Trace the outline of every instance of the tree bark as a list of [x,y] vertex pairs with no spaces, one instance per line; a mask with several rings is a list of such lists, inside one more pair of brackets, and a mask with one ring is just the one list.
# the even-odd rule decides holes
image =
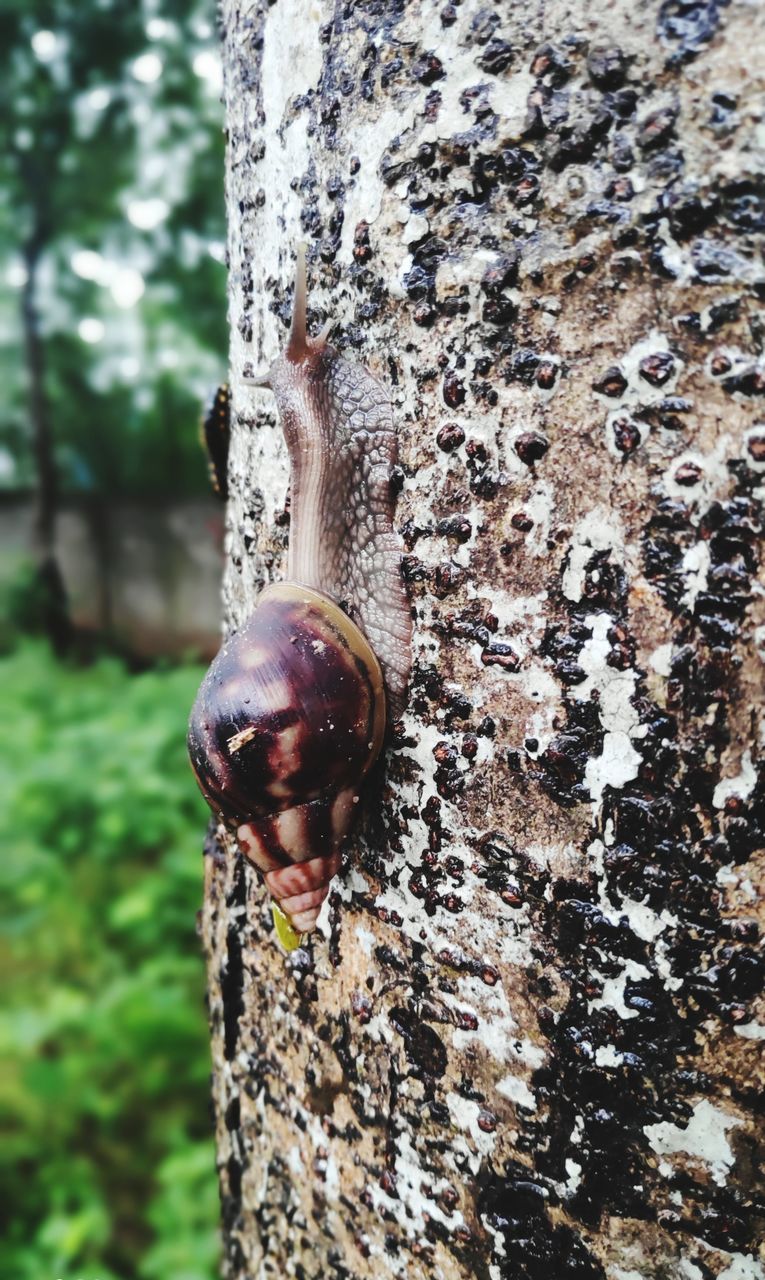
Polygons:
[[764,814],[760,732],[765,596],[757,583],[765,430],[760,421],[762,326],[760,92],[752,58],[764,12],[742,4],[587,2],[523,5],[386,0],[331,5],[327,0],[223,1],[233,411],[225,611],[229,627],[247,616],[263,583],[284,573],[286,452],[269,393],[242,385],[242,373],[268,364],[285,342],[297,241],[309,241],[309,323],[334,322],[333,342],[391,387],[400,445],[401,491],[396,508],[415,623],[415,662],[406,717],[311,945],[286,957],[273,938],[266,895],[254,872],[214,834],[208,845],[203,931],[207,953],[227,1277],[406,1277],[410,1280],[755,1280],[762,1275],[762,953],[758,942]]

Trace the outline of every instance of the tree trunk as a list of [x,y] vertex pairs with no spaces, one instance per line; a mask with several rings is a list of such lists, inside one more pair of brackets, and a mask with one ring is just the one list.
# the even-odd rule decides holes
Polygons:
[[41,624],[56,653],[63,654],[69,646],[71,632],[65,588],[55,548],[56,519],[58,502],[57,481],[46,381],[45,346],[41,335],[37,296],[39,263],[44,244],[44,238],[33,235],[25,246],[24,260],[26,278],[21,297],[21,316],[28,387],[29,416],[37,479],[37,507],[35,523],[35,539]]
[[327,0],[223,0],[233,395],[226,623],[240,623],[266,580],[284,573],[286,452],[269,393],[242,385],[243,371],[268,364],[285,342],[297,241],[309,241],[309,323],[334,322],[333,343],[391,387],[403,470],[397,514],[415,623],[415,663],[404,724],[311,945],[286,957],[273,937],[266,894],[255,873],[215,838],[209,842],[203,927],[208,962],[227,1277],[406,1277],[410,1280],[755,1280],[762,1275],[761,1019],[763,961],[757,923],[764,814],[760,735],[765,596],[756,581],[765,426],[758,425],[764,274],[753,251],[761,222],[756,146],[761,97],[751,61],[763,8],[676,1],[526,5],[384,0],[331,5]]

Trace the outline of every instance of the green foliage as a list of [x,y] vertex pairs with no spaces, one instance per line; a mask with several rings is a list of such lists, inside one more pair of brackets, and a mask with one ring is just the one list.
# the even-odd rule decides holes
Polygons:
[[[3,588],[0,629],[0,896],[9,905],[0,922],[3,1006],[0,1016],[0,1204],[9,1224],[0,1231],[0,1278],[21,1280],[208,1280],[216,1273],[218,1206],[208,1099],[209,1047],[203,1008],[203,967],[193,923],[201,900],[201,837],[206,817],[185,757],[182,726],[201,672],[191,667],[131,676],[113,658],[82,669],[56,664],[42,642],[19,641],[19,632],[40,629],[50,606],[36,568]],[[0,0],[0,275],[12,288],[0,291],[0,486],[21,489],[36,483],[29,389],[47,403],[58,482],[62,491],[173,498],[207,490],[206,469],[197,436],[200,402],[221,373],[226,342],[221,108],[215,83],[213,0],[141,0],[127,5],[108,0]],[[24,334],[36,336],[41,358],[26,367]]]
[[40,634],[44,633],[45,589],[36,565],[25,560],[13,575],[7,578],[0,578],[0,653],[5,653],[14,646],[20,634]]
[[82,669],[58,665],[41,642],[29,641],[0,661],[0,830],[3,853],[0,895],[8,907],[0,932],[4,1003],[0,1018],[0,1123],[0,1200],[9,1220],[0,1254],[0,1276],[22,1280],[210,1280],[216,1274],[218,1209],[209,1108],[209,1051],[203,1004],[203,965],[194,925],[203,887],[200,848],[206,815],[185,757],[181,727],[202,672],[191,666],[131,676],[112,658]]

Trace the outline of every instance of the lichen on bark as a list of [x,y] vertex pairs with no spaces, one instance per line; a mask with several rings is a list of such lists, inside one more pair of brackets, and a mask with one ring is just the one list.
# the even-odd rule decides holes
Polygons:
[[763,467],[762,85],[751,58],[763,25],[761,8],[708,2],[511,4],[223,0],[233,414],[225,607],[228,626],[246,617],[263,582],[282,573],[289,528],[285,450],[267,393],[244,386],[241,375],[272,360],[287,330],[295,243],[309,241],[310,322],[334,321],[333,342],[390,386],[400,443],[398,522],[415,622],[415,664],[408,707],[315,940],[288,959],[274,941],[263,887],[234,851],[208,839],[204,908],[227,1277],[407,1277],[411,1280],[762,1280],[762,1127],[761,1123],[763,774],[761,727],[765,610],[760,571]]

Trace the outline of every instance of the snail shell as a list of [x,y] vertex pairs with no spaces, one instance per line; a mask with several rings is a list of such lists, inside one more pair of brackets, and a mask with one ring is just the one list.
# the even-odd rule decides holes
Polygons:
[[242,850],[263,874],[273,897],[299,934],[313,929],[358,806],[360,785],[380,752],[385,733],[386,703],[396,715],[402,706],[410,662],[411,617],[400,574],[401,544],[393,529],[390,476],[395,457],[395,436],[389,399],[384,387],[364,368],[345,360],[323,334],[312,340],[306,332],[305,258],[301,249],[298,259],[293,319],[288,345],[265,376],[249,380],[274,391],[290,457],[292,502],[287,582],[265,588],[245,625],[227,639],[204,678],[191,714],[188,741],[191,762],[202,792],[216,815],[236,832]]
[[381,666],[362,632],[332,600],[314,590],[286,582],[266,588],[246,624],[226,642],[214,660],[200,688],[190,719],[188,743],[192,765],[204,797],[222,820],[236,826],[247,855],[265,875],[268,888],[300,933],[312,929],[330,880],[339,865],[339,850],[354,817],[359,785],[379,754],[385,732],[385,702]]

